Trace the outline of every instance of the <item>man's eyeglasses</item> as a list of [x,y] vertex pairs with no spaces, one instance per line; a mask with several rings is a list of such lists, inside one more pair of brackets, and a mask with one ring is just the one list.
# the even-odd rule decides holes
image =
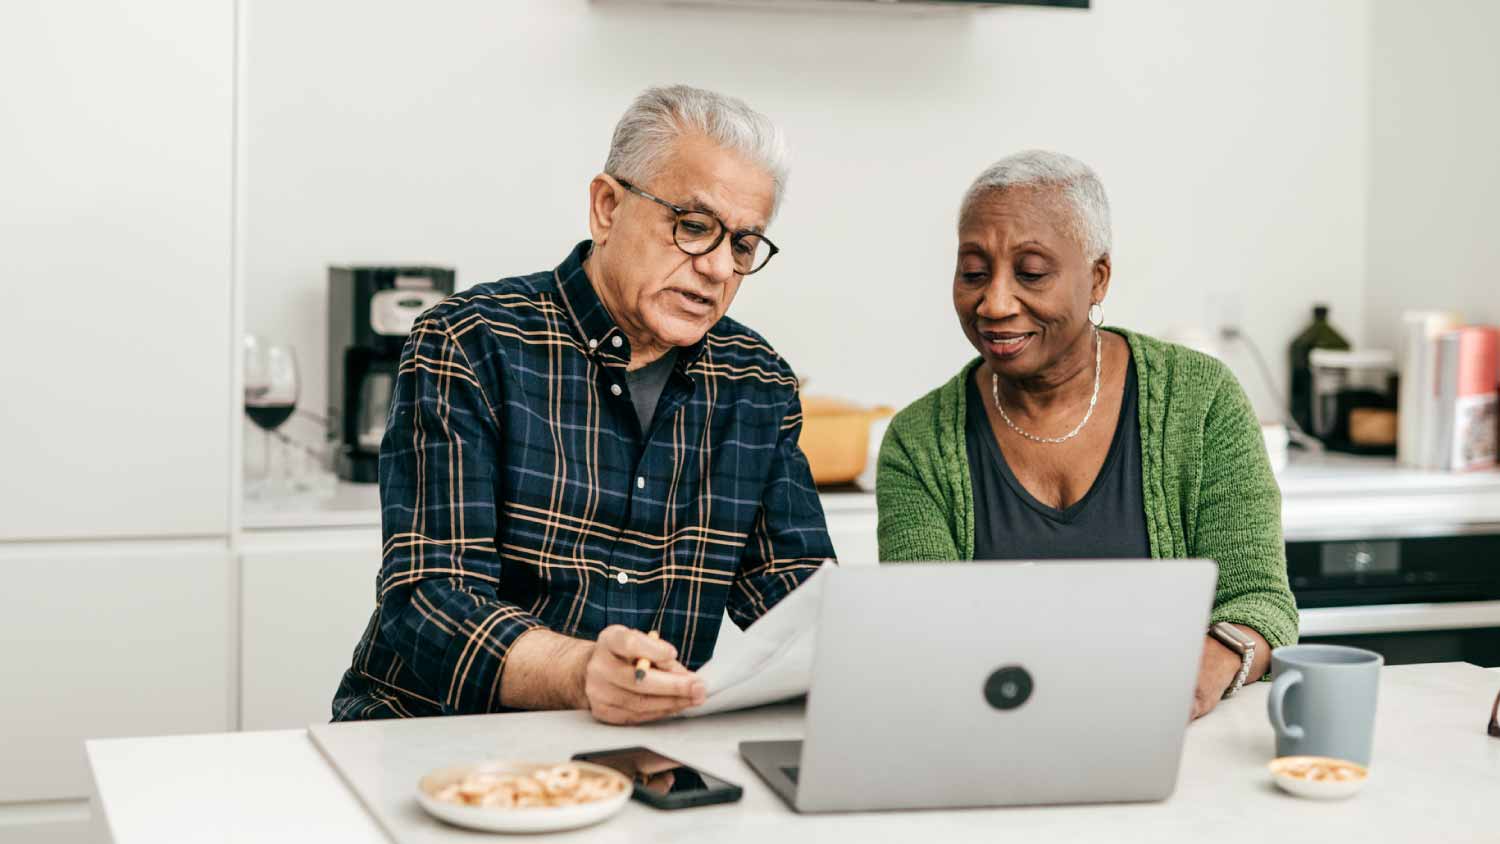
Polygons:
[[683,252],[694,257],[707,254],[718,248],[728,233],[735,272],[741,275],[749,275],[762,269],[779,250],[773,243],[762,235],[751,231],[729,232],[723,221],[710,212],[683,208],[644,191],[625,180],[616,177],[616,181],[628,191],[670,209],[675,215],[673,234],[674,243]]

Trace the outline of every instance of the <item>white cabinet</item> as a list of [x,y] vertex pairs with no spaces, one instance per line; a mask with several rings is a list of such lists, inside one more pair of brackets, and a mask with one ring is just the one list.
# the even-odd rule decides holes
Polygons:
[[91,792],[82,741],[90,738],[222,731],[230,727],[232,662],[230,554],[226,543],[206,541],[162,541],[0,546],[0,575],[5,585],[0,602],[0,783],[0,803],[83,798]]
[[180,0],[140,4],[6,0],[0,24],[0,79],[6,80],[0,107],[0,224],[5,288],[5,363],[0,364],[0,460],[7,480],[0,484],[0,540],[225,535],[228,530],[233,351],[231,339],[231,211],[232,207],[234,4],[231,0]]
[[248,730],[295,728],[329,721],[333,695],[374,607],[377,578],[381,559],[381,534],[378,528],[328,528],[307,530],[248,531],[239,549],[242,569],[242,620],[241,729]]
[[840,565],[873,565],[878,563],[877,518],[874,495],[869,493],[825,493],[822,497],[828,531]]

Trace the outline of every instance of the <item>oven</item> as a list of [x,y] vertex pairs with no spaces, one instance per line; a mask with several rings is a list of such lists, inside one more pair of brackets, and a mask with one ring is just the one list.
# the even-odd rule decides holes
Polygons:
[[1286,542],[1289,580],[1302,615],[1302,641],[1350,645],[1380,652],[1391,665],[1462,660],[1486,667],[1500,666],[1500,523],[1414,527],[1365,528],[1351,536],[1348,532],[1298,536]]

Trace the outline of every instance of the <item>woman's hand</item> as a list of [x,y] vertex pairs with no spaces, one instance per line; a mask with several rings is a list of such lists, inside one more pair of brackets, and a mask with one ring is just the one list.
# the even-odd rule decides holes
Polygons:
[[1242,665],[1241,657],[1211,636],[1205,636],[1195,690],[1191,719],[1195,720],[1213,710],[1237,675]]
[[[1195,720],[1213,710],[1240,671],[1242,660],[1241,656],[1210,635],[1206,635],[1198,675],[1191,718]],[[1272,647],[1256,629],[1237,623],[1236,628],[1255,642],[1254,655],[1245,682],[1246,686],[1256,682],[1270,670]]]

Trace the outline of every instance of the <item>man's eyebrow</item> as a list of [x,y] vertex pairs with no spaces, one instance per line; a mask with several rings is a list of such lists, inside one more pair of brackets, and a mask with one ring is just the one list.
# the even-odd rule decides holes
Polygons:
[[695,196],[688,200],[684,206],[691,210],[703,212],[711,214],[715,216],[720,216],[717,211],[704,201]]
[[[721,213],[697,196],[692,196],[683,207],[692,210],[710,214],[724,222],[727,228],[728,224]],[[742,229],[730,229],[733,233],[744,232],[762,234],[765,226],[757,225]]]

